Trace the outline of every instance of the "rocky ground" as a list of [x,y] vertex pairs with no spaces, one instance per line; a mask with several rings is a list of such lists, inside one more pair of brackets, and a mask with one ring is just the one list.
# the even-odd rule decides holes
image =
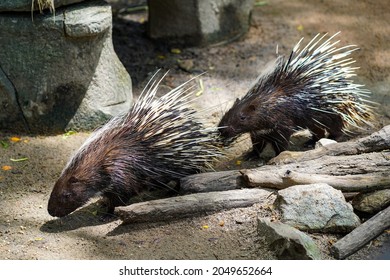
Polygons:
[[[87,137],[89,133],[78,133],[74,135],[41,136],[9,135],[0,134],[0,244],[0,259],[273,259],[274,255],[266,249],[264,242],[256,233],[256,218],[258,214],[265,217],[273,216],[269,206],[272,201],[266,201],[248,208],[232,210],[169,222],[160,222],[122,226],[118,220],[107,223],[101,222],[96,215],[96,202],[60,220],[52,218],[46,211],[47,201],[52,187],[69,157]],[[277,44],[280,53],[288,53],[292,46],[302,37],[309,38],[319,32],[334,33],[341,30],[339,38],[343,44],[357,44],[360,48],[355,57],[359,66],[357,79],[374,93],[374,99],[382,105],[378,108],[380,125],[390,123],[388,86],[390,81],[389,25],[390,9],[386,0],[374,1],[319,1],[283,1],[279,0],[265,1],[254,8],[249,32],[239,40],[225,44],[205,48],[171,46],[147,39],[145,32],[147,15],[144,10],[134,14],[117,1],[111,0],[114,5],[114,46],[119,57],[132,77],[134,94],[138,95],[152,74],[159,68],[170,71],[164,83],[164,87],[173,87],[197,74],[207,72],[200,78],[205,89],[196,106],[207,109],[204,117],[215,123],[233,100],[242,95],[268,62],[274,58]],[[389,258],[389,233],[385,233],[351,258],[356,259]],[[314,234],[313,238],[320,248],[324,258],[329,258],[329,245],[341,236]]]

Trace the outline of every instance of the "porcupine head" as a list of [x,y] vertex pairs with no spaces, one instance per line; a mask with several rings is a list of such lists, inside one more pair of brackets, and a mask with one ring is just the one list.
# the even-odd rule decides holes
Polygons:
[[[240,135],[244,133],[250,133],[254,150],[259,146],[259,154],[264,147],[266,142],[270,142],[276,153],[280,153],[286,145],[285,141],[293,131],[294,125],[294,119],[302,118],[302,112],[292,109],[295,105],[297,110],[302,106],[287,95],[292,95],[291,91],[297,89],[292,87],[288,88],[283,83],[286,81],[280,81],[276,84],[273,77],[279,70],[280,66],[283,62],[283,58],[279,57],[276,61],[270,64],[247,93],[242,99],[237,99],[233,105],[223,116],[218,126],[221,136],[225,141],[226,146],[231,143]],[[298,113],[294,117],[292,113]]]
[[48,211],[51,216],[62,217],[67,215],[83,205],[98,192],[96,182],[100,183],[105,181],[101,179],[102,175],[90,165],[90,168],[83,169],[78,166],[71,166],[66,168],[56,182],[49,199],[48,206]]
[[[267,131],[272,129],[274,121],[272,120],[272,116],[270,113],[272,108],[268,104],[267,100],[261,100],[253,94],[251,99],[241,99],[237,98],[235,102],[231,108],[224,114],[218,126],[222,137],[228,139],[233,139],[237,136],[242,134],[256,130],[262,130]],[[253,87],[248,94],[252,91],[256,91]]]
[[110,140],[108,135],[104,135],[104,131],[100,131],[93,137],[83,144],[66,166],[59,177],[54,186],[48,202],[48,211],[50,215],[58,217],[66,216],[83,205],[96,195],[107,192],[109,190],[120,195],[120,191],[129,194],[135,193],[130,189],[137,186],[132,186],[129,175],[124,176],[121,172],[125,169],[131,174],[131,166],[122,166],[124,161],[119,159],[126,158],[123,147],[127,143],[121,143],[111,134]]

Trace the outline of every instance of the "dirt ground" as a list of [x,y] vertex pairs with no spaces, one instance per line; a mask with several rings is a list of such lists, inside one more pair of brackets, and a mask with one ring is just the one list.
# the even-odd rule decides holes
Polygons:
[[[121,225],[119,220],[104,223],[95,215],[96,205],[95,201],[62,219],[53,218],[46,212],[47,202],[54,183],[69,157],[88,138],[88,133],[78,133],[67,137],[63,135],[51,136],[0,135],[0,167],[11,166],[11,170],[0,170],[0,259],[275,259],[274,255],[266,249],[264,242],[256,233],[256,215],[268,216],[272,214],[267,206],[271,203],[272,199],[245,209],[237,209],[169,222],[159,222],[143,224]],[[147,15],[145,11],[131,13],[115,0],[110,0],[114,5],[114,21],[113,38],[115,50],[132,78],[134,94],[138,94],[154,72],[160,68],[171,71],[164,84],[169,87],[175,86],[195,75],[207,71],[202,77],[204,92],[197,105],[206,109],[205,118],[216,122],[222,113],[236,97],[242,96],[267,63],[275,58],[276,44],[280,53],[287,53],[302,36],[308,39],[320,32],[332,33],[343,31],[339,38],[343,44],[357,44],[361,49],[354,54],[359,66],[357,79],[374,93],[373,99],[380,103],[379,113],[381,125],[390,123],[389,103],[390,61],[390,8],[387,0],[372,1],[366,0],[323,1],[319,0],[306,1],[300,0],[293,1],[271,0],[253,8],[250,31],[236,42],[204,48],[171,46],[149,40],[145,34]],[[390,233],[385,233],[350,258],[355,259],[371,259],[390,258]],[[317,234],[312,236],[321,249],[325,259],[329,257],[329,245],[341,236]],[[171,48],[179,48],[181,53],[171,52]],[[15,141],[8,140],[14,136],[20,137]],[[9,159],[24,159],[17,162]]]

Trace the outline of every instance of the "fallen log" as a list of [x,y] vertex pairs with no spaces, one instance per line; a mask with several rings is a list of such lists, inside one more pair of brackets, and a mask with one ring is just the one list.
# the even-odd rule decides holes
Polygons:
[[281,169],[283,170],[276,170],[273,172],[253,169],[249,170],[242,170],[243,179],[246,181],[248,186],[255,187],[260,187],[282,189],[297,185],[301,185],[321,183],[325,183],[343,192],[370,192],[375,190],[390,189],[390,172],[375,172],[367,174],[345,175],[338,176],[332,175],[328,175],[294,171],[286,168]]
[[389,206],[368,220],[338,241],[332,245],[331,249],[331,253],[335,258],[340,259],[344,259],[359,250],[365,245],[369,242],[383,233],[383,231],[390,227],[390,206]]
[[247,207],[267,199],[272,192],[268,190],[260,189],[242,189],[240,190],[235,190],[215,192],[193,194],[162,199],[149,201],[116,208],[115,212],[123,222],[125,224],[129,223],[162,221],[173,220],[198,215],[230,209],[232,208]]
[[197,174],[185,177],[181,179],[180,186],[180,194],[196,193],[205,192],[224,191],[243,188],[245,187],[245,183],[242,179],[241,173],[237,170],[233,170],[229,171],[213,172]]
[[252,169],[246,169],[239,171],[235,170],[229,171],[204,173],[189,176],[181,180],[181,193],[208,192],[242,188],[245,187],[258,187],[282,189],[293,185],[315,183],[326,183],[344,192],[367,192],[381,189],[390,188],[390,151],[358,155],[346,156],[324,156],[323,158],[302,162],[278,166],[274,165],[267,165]]
[[382,152],[374,152],[367,154],[344,156],[324,156],[319,159],[315,159],[302,162],[279,165],[268,165],[253,169],[248,169],[240,171],[246,184],[252,187],[265,187],[281,189],[294,185],[318,183],[326,183],[344,192],[366,192],[388,188],[390,188],[390,151]]
[[343,142],[331,144],[316,149],[303,152],[296,152],[286,151],[281,153],[276,157],[270,160],[269,164],[286,164],[294,162],[299,162],[311,160],[320,158],[327,155],[337,156],[346,155],[353,155],[357,154],[375,152],[390,149],[390,125],[384,127],[380,130],[366,137],[358,139],[354,141]]
[[243,177],[248,186],[257,187],[263,187],[281,189],[296,185],[300,185],[320,183],[326,183],[343,192],[369,192],[375,190],[386,189],[390,188],[390,171],[382,173],[377,172],[369,174],[347,175],[338,176],[307,173],[303,173],[283,168],[283,170],[278,170],[272,173],[268,171],[256,170],[242,170]]

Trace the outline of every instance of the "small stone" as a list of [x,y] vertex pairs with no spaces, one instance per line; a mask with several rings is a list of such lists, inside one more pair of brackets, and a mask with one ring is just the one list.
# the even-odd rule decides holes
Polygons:
[[178,62],[178,66],[183,70],[189,72],[193,69],[194,65],[194,63],[192,59],[188,59],[184,60],[179,60]]
[[327,146],[331,144],[337,143],[337,141],[331,139],[323,138],[321,139],[320,140],[316,142],[315,146],[316,150],[318,148]]
[[385,190],[381,190],[369,193],[361,193],[355,196],[353,200],[352,201],[353,208],[359,211],[368,213],[373,214],[378,212],[383,209],[389,205],[390,205],[390,189],[383,189]]
[[298,230],[288,225],[282,223],[278,221],[272,222],[268,219],[258,218],[258,234],[262,237],[264,237],[266,242],[269,244],[269,248],[274,251],[279,259],[312,260],[317,260],[322,259],[320,251],[314,241],[309,236]]

